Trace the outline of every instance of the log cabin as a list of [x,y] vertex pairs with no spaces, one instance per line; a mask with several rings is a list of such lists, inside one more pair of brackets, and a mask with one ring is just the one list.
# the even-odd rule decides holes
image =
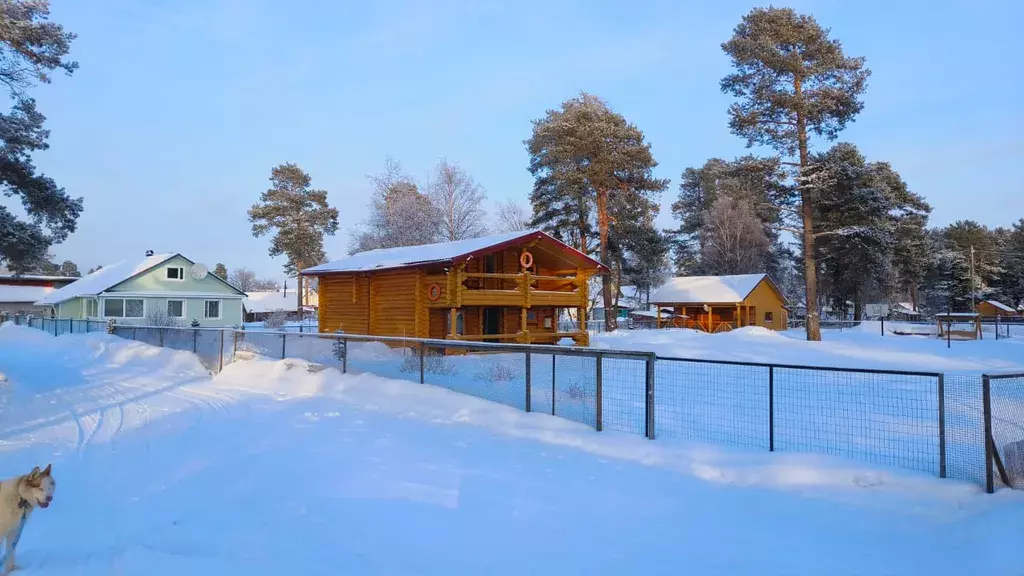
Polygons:
[[[656,306],[658,316],[657,325],[661,327],[675,327],[695,329],[711,333],[721,332],[744,326],[759,326],[775,330],[785,330],[787,326],[787,299],[767,274],[745,274],[741,275],[676,277],[669,279],[650,299],[650,304]],[[665,308],[673,309],[674,317],[662,318],[661,311]]]
[[1017,310],[1001,302],[994,300],[986,300],[978,303],[975,307],[975,311],[983,318],[1010,317],[1014,317],[1018,316]]
[[558,332],[559,309],[576,309],[579,318],[584,317],[588,301],[588,278],[607,271],[601,263],[540,231],[518,231],[493,236],[427,245],[370,250],[301,271],[303,275],[319,279],[319,330],[324,333],[342,332],[369,335],[478,341],[552,344],[569,337],[578,345],[589,345],[588,333],[583,325],[572,332]]

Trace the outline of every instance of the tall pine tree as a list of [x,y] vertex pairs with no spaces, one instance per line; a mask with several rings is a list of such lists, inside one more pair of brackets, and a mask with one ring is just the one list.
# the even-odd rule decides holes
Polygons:
[[274,167],[270,176],[271,187],[262,194],[259,202],[251,206],[248,213],[254,237],[260,237],[273,232],[269,255],[273,257],[284,254],[287,258],[284,268],[286,274],[297,276],[297,302],[300,309],[303,303],[302,277],[299,273],[305,268],[317,265],[327,260],[323,245],[324,235],[334,235],[338,229],[338,210],[329,206],[325,190],[311,189],[311,177],[292,162]]
[[[821,27],[813,17],[798,14],[790,8],[756,8],[746,15],[734,31],[733,37],[721,46],[730,57],[735,72],[722,79],[720,89],[738,99],[729,107],[730,127],[733,133],[746,139],[748,147],[758,144],[771,146],[786,156],[796,157],[798,170],[803,171],[811,164],[811,133],[832,140],[861,111],[863,104],[859,99],[865,89],[869,72],[864,66],[864,59],[846,57],[839,41],[829,38],[829,31]],[[817,266],[815,260],[815,233],[813,202],[803,187],[796,187],[798,210],[791,219],[803,245],[805,289],[808,302],[806,332],[809,341],[821,340],[817,302]]]
[[[577,215],[577,229],[581,236],[586,229],[581,216],[592,208],[595,217],[600,261],[613,267],[610,239],[616,207],[628,203],[618,201],[617,196],[626,195],[631,203],[641,198],[649,204],[667,187],[668,181],[653,177],[653,170],[657,165],[642,132],[596,96],[583,93],[578,97],[565,101],[558,110],[547,110],[546,117],[533,121],[533,135],[525,142],[530,155],[529,171],[535,176],[534,211],[538,218],[545,218],[548,211],[560,219]],[[606,311],[613,309],[612,279],[605,275],[602,284],[602,295]],[[608,329],[613,330],[616,324],[614,316],[606,313],[605,322]],[[586,239],[581,237],[581,244],[585,245]]]

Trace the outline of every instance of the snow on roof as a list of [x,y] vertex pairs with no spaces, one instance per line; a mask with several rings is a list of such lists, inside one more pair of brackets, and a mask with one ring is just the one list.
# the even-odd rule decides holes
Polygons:
[[1014,309],[998,301],[992,300],[986,300],[985,302],[998,309],[1005,312],[1014,313],[1015,311]]
[[37,305],[50,305],[60,303],[77,297],[96,295],[126,280],[175,256],[174,252],[165,254],[155,254],[140,260],[125,260],[102,268],[76,281],[50,293],[36,302]]
[[78,280],[79,278],[70,276],[50,275],[38,275],[34,274],[16,275],[9,273],[0,273],[0,282],[7,280],[20,281],[18,280],[31,281],[49,281],[60,282],[64,281],[71,282]]
[[[507,242],[538,235],[548,236],[539,230],[526,230],[456,241],[423,245],[371,250],[354,254],[347,257],[303,270],[303,274],[339,272],[354,272],[398,268],[421,264],[447,262],[493,246]],[[569,248],[583,257],[587,258],[584,254]]]
[[762,274],[733,275],[725,276],[701,276],[677,277],[669,279],[649,300],[654,303],[739,303],[768,275]]
[[56,289],[51,287],[39,286],[0,285],[0,303],[4,302],[21,303],[33,303],[45,297]]
[[243,301],[243,305],[246,311],[252,313],[263,313],[281,311],[288,311],[290,312],[298,310],[297,301],[297,294],[294,289],[287,291],[276,290],[274,291],[254,291],[248,292],[246,297]]

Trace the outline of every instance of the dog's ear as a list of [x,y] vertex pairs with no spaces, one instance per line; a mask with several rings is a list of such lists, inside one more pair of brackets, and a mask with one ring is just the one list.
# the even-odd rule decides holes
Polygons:
[[51,474],[51,463],[48,463],[46,467],[42,472],[43,477],[44,476],[50,476]]
[[30,478],[35,478],[39,476],[40,472],[40,468],[37,466],[35,466],[28,476]]

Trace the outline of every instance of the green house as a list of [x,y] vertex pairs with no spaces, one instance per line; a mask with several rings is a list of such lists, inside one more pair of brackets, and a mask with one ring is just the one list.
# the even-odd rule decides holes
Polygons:
[[122,261],[100,269],[51,293],[34,304],[49,307],[51,316],[61,319],[89,319],[104,320],[113,319],[120,324],[171,326],[191,326],[194,320],[204,327],[236,326],[242,324],[242,301],[246,294],[208,271],[206,267],[176,253],[158,255],[148,251],[143,259]]

